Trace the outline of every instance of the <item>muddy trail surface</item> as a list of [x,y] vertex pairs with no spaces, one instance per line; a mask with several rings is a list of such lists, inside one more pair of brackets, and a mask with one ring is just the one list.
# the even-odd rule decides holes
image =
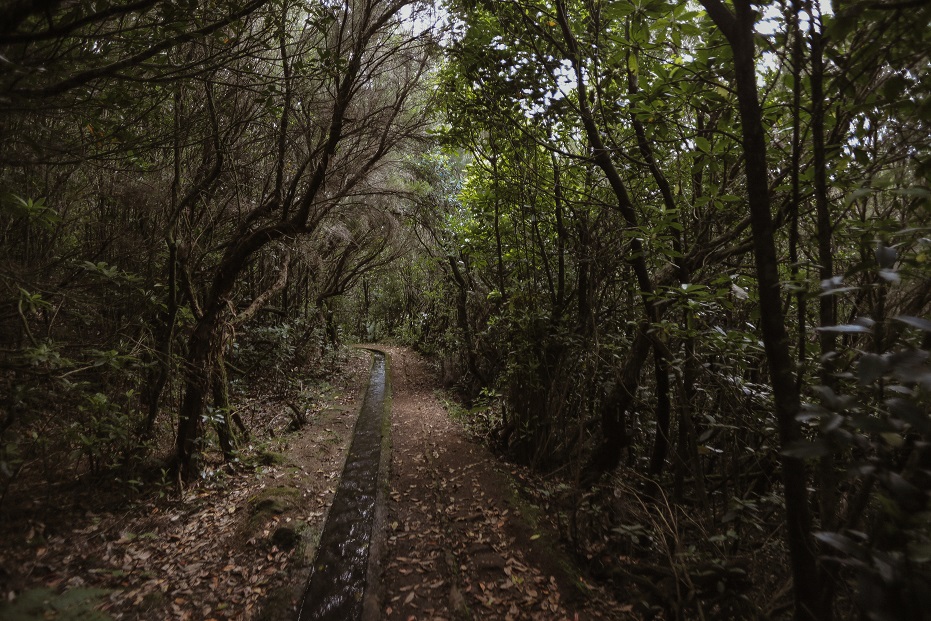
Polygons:
[[450,417],[436,395],[438,382],[426,363],[416,354],[405,348],[384,348],[390,355],[392,401],[391,408],[391,435],[392,449],[386,517],[386,549],[380,578],[381,618],[406,621],[483,619],[528,620],[625,619],[630,608],[619,604],[598,590],[591,588],[554,545],[554,538],[534,525],[527,506],[520,501],[506,469],[487,449],[470,440],[464,430]]

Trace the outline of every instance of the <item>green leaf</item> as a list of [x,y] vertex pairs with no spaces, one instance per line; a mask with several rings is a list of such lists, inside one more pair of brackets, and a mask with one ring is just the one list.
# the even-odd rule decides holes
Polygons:
[[632,2],[620,1],[607,3],[602,14],[609,20],[616,21],[620,21],[634,13],[635,7]]
[[852,324],[847,324],[843,325],[837,325],[817,328],[817,331],[824,332],[847,333],[870,333],[871,329],[862,325]]
[[903,315],[900,315],[892,318],[911,327],[916,328],[925,332],[931,332],[931,321],[923,318]]
[[879,272],[879,276],[884,280],[890,283],[895,284],[899,283],[901,279],[897,271],[892,269],[881,269]]
[[926,499],[926,495],[923,491],[900,475],[890,471],[883,482],[885,487],[892,495],[897,503],[907,511],[916,511],[924,505]]
[[781,451],[781,454],[785,456],[800,459],[812,459],[822,457],[830,453],[829,447],[822,441],[818,440],[812,441],[801,440],[789,444],[786,448]]
[[857,200],[873,193],[875,191],[871,188],[858,188],[852,192],[846,197],[845,201],[848,206]]
[[931,190],[921,187],[911,187],[907,188],[898,188],[891,190],[891,192],[898,195],[922,198],[927,199],[931,199]]
[[898,258],[898,253],[896,249],[883,244],[879,244],[875,252],[877,263],[882,270],[888,270],[892,268]]
[[848,537],[834,532],[819,532],[815,534],[815,538],[824,543],[846,554],[855,558],[861,558],[865,556],[866,552],[862,546],[858,544]]
[[911,562],[918,563],[925,563],[931,560],[931,543],[923,542],[910,542],[907,544],[908,550],[908,557]]
[[886,432],[880,434],[884,441],[890,446],[894,448],[900,448],[904,445],[905,441],[901,434],[894,432]]
[[857,375],[859,383],[863,386],[870,385],[880,378],[886,371],[888,367],[888,361],[882,356],[871,353],[866,353],[859,360],[857,366]]

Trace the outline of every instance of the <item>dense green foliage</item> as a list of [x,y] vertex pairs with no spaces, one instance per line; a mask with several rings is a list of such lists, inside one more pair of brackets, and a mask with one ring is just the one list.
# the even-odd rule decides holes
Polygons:
[[[146,0],[136,3],[14,3],[0,11],[0,289],[0,495],[31,475],[130,469],[155,447],[170,448],[172,466],[192,478],[211,442],[232,459],[239,434],[227,387],[269,371],[284,379],[301,364],[321,365],[337,341],[397,338],[432,353],[472,406],[482,434],[508,458],[561,478],[573,505],[565,535],[582,555],[612,558],[605,571],[620,583],[632,541],[648,541],[675,575],[709,565],[726,572],[753,546],[787,562],[768,573],[794,576],[797,618],[822,618],[857,607],[879,618],[921,618],[928,606],[931,349],[931,74],[931,9],[925,3],[860,0],[823,6],[805,0],[754,5],[744,0],[677,3],[658,0],[450,0],[436,27],[432,7],[401,1],[231,0],[206,4]],[[643,605],[671,616],[778,614],[777,603],[688,584]],[[617,498],[631,494],[668,509],[667,532],[627,521]]]
[[[925,607],[928,475],[924,472],[929,380],[929,255],[929,174],[928,9],[852,2],[823,17],[812,4],[773,4],[756,14],[747,4],[683,3],[518,0],[513,2],[450,2],[455,34],[441,78],[446,153],[467,153],[466,164],[434,155],[420,173],[435,196],[433,213],[417,222],[435,267],[420,278],[428,294],[404,306],[419,309],[432,327],[412,336],[457,360],[461,385],[480,406],[490,439],[511,458],[586,486],[624,461],[629,475],[649,476],[648,496],[662,488],[676,506],[696,508],[707,528],[734,543],[761,527],[770,508],[788,511],[788,546],[796,579],[816,585],[796,592],[799,618],[830,615],[830,594],[849,576],[857,587],[843,597],[888,618],[913,618]],[[765,153],[745,133],[756,122],[763,132]],[[720,549],[699,553],[695,562],[727,558]],[[768,273],[779,287],[766,297],[762,277]],[[430,300],[446,298],[446,313],[433,310]],[[740,28],[756,30],[748,48]],[[598,529],[587,534],[589,544],[606,535]]]
[[420,87],[435,45],[431,31],[411,29],[410,19],[428,8],[409,2],[250,2],[182,3],[153,0],[134,3],[13,3],[0,13],[3,72],[0,81],[2,274],[0,383],[4,399],[0,428],[0,462],[4,492],[25,470],[99,471],[140,462],[152,447],[175,441],[173,462],[187,478],[196,476],[213,427],[226,458],[234,457],[238,434],[228,407],[228,364],[239,380],[255,378],[255,372],[278,371],[280,378],[304,362],[319,363],[338,338],[328,305],[364,275],[398,255],[397,187],[392,170],[398,170],[405,144],[421,136],[428,93]]

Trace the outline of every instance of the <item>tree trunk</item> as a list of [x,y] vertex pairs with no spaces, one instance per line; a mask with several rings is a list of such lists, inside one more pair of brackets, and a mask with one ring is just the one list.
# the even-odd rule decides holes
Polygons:
[[[737,96],[741,122],[742,142],[755,262],[761,309],[760,323],[773,391],[777,424],[781,446],[786,447],[801,437],[796,417],[800,407],[800,399],[781,302],[778,262],[774,238],[774,227],[771,213],[766,154],[766,139],[757,90],[754,37],[754,9],[748,0],[735,1],[736,16],[720,0],[701,0],[702,4],[728,40],[733,51]],[[815,543],[812,537],[805,464],[799,459],[781,455],[787,523],[787,539],[793,576],[796,620],[827,621],[832,618],[832,607],[823,576],[817,564]]]
[[634,400],[639,385],[641,372],[650,352],[651,344],[647,331],[649,325],[641,325],[633,341],[628,357],[600,407],[601,411],[601,426],[604,436],[583,473],[583,482],[589,484],[595,481],[599,475],[614,469],[620,464],[621,451],[631,443],[626,428],[627,413]]
[[145,386],[142,392],[142,401],[147,414],[140,435],[143,441],[151,440],[162,394],[167,383],[171,370],[172,344],[175,335],[174,328],[178,309],[177,286],[177,247],[173,240],[168,240],[169,253],[167,265],[168,279],[165,311],[159,313],[153,333],[154,345],[153,366],[148,372]]
[[[813,156],[815,200],[817,221],[819,275],[822,281],[833,278],[833,230],[828,199],[824,123],[823,59],[820,16],[816,16],[809,3],[808,7],[811,57],[812,121]],[[820,515],[822,529],[832,529],[836,520],[837,498],[837,479],[833,455],[829,454],[820,459],[819,472],[821,482]],[[833,388],[835,383],[832,354],[836,348],[836,333],[823,330],[818,334],[822,364],[820,378],[821,384]],[[821,295],[819,299],[819,326],[824,327],[836,325],[834,295]]]
[[669,443],[671,416],[670,384],[669,377],[670,368],[668,362],[663,355],[657,353],[658,348],[654,347],[654,360],[656,387],[656,428],[653,448],[649,468],[649,474],[654,477],[658,477],[664,469],[669,448]]
[[[556,4],[558,21],[577,83],[579,116],[591,149],[591,161],[602,171],[617,201],[617,208],[626,223],[633,231],[639,227],[636,210],[626,186],[612,158],[611,152],[605,145],[589,100],[586,78],[587,74],[582,62],[579,44],[573,32],[569,19],[569,11],[564,0],[558,0]],[[618,420],[622,421],[639,385],[640,371],[649,350],[649,340],[645,333],[648,327],[643,327],[635,340],[635,345],[646,350],[633,349],[626,365],[621,371],[622,380],[617,387],[622,391],[612,396],[617,405],[611,405],[602,419],[612,430],[624,432],[616,427]],[[642,303],[646,322],[655,324],[659,319],[659,309],[653,297],[654,285],[646,260],[646,250],[640,237],[633,237],[630,241],[630,254],[628,261],[634,272]],[[605,454],[613,446],[623,446],[627,441],[626,435],[618,438],[611,437],[613,432],[603,427],[604,438],[589,469],[619,463],[620,455],[612,457]],[[644,343],[639,342],[641,338],[646,339]]]
[[[694,479],[695,489],[699,505],[704,515],[708,515],[709,506],[702,465],[698,449],[696,427],[693,420],[693,403],[697,396],[696,384],[697,380],[697,360],[695,356],[695,338],[690,336],[684,342],[685,358],[681,375],[678,432],[676,455],[677,467],[675,472],[673,497],[676,502],[681,502],[684,498],[684,476],[690,471]],[[687,310],[685,320],[690,332],[692,327],[691,311]]]
[[[315,158],[307,161],[313,168],[301,195],[288,194],[287,207],[274,201],[260,205],[248,214],[231,241],[215,271],[202,316],[191,334],[185,372],[185,393],[181,405],[176,443],[176,458],[181,477],[186,480],[194,479],[200,471],[199,458],[203,443],[203,413],[209,387],[213,350],[219,337],[222,314],[241,274],[248,267],[250,258],[265,246],[280,239],[304,235],[313,231],[327,212],[325,207],[314,211],[318,196],[327,178],[331,161],[342,138],[346,112],[350,104],[363,59],[362,51],[375,30],[363,33],[353,47],[344,73],[337,82],[325,140]],[[275,207],[290,215],[290,219],[281,218],[266,226],[256,226],[257,222],[273,213]]]
[[185,363],[184,381],[185,389],[179,413],[178,430],[176,440],[176,460],[181,479],[192,480],[200,474],[200,458],[203,447],[203,414],[210,385],[212,356],[218,325],[219,311],[214,307],[206,310],[205,314],[197,323],[188,341],[188,353]]
[[799,366],[797,377],[798,390],[801,390],[807,356],[807,302],[808,292],[800,273],[800,262],[798,248],[800,241],[800,219],[801,205],[800,168],[802,148],[801,141],[801,119],[802,69],[803,61],[801,32],[799,26],[800,2],[795,0],[788,7],[789,15],[787,19],[789,36],[791,40],[791,74],[793,78],[792,107],[792,144],[790,178],[791,192],[791,200],[789,212],[790,229],[789,240],[789,253],[792,281],[796,287],[797,327],[796,355]]
[[556,238],[557,258],[557,289],[552,312],[552,324],[557,326],[561,323],[565,302],[566,278],[565,260],[567,232],[564,224],[563,209],[563,193],[560,170],[560,164],[556,154],[552,152],[551,159],[553,168],[554,200],[557,240]]
[[214,423],[217,433],[219,442],[225,461],[229,464],[235,457],[235,452],[238,447],[238,439],[232,426],[232,415],[229,394],[229,386],[224,353],[222,343],[218,349],[214,362],[212,378],[213,404],[215,414]]
[[468,284],[463,273],[459,270],[458,261],[455,257],[450,255],[447,260],[458,289],[456,298],[457,320],[466,350],[466,362],[469,373],[480,383],[485,383],[478,367],[477,356],[469,319],[468,306]]

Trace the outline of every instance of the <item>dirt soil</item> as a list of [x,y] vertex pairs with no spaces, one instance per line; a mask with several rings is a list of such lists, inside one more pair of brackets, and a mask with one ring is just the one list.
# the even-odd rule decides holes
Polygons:
[[[189,620],[256,619],[294,619],[328,508],[332,501],[369,376],[371,357],[367,352],[352,351],[337,361],[331,382],[307,382],[303,391],[291,395],[278,386],[256,385],[232,404],[244,418],[253,438],[242,450],[242,462],[227,469],[216,454],[210,454],[206,478],[180,491],[172,481],[147,486],[138,494],[114,493],[89,480],[47,493],[25,494],[5,507],[0,526],[0,618],[6,620],[65,619]],[[297,432],[288,431],[293,405],[305,411],[308,423]]]
[[[0,525],[0,616],[4,621],[146,619],[217,621],[224,619],[282,620],[295,618],[326,515],[336,489],[369,377],[371,356],[359,351],[343,356],[330,384],[318,382],[298,395],[277,386],[255,384],[233,404],[254,434],[238,465],[224,466],[216,453],[209,455],[207,477],[180,491],[173,481],[142,485],[136,493],[115,492],[89,479],[36,492],[24,488],[15,502],[6,503]],[[436,393],[440,381],[425,360],[407,348],[388,347],[392,382],[391,431],[393,446],[382,541],[381,618],[408,621],[626,619],[631,611],[588,582],[559,549],[558,538],[522,496],[510,469],[468,436],[443,407]],[[294,406],[306,412],[307,424],[296,433],[288,430]]]
[[388,532],[384,584],[383,618],[391,620],[426,621],[477,619],[525,620],[628,619],[630,610],[587,582],[555,544],[555,536],[533,517],[533,509],[522,501],[506,468],[483,447],[469,440],[463,429],[452,420],[435,394],[439,382],[423,359],[406,348],[385,348],[391,357],[392,405],[392,454],[387,519]]

